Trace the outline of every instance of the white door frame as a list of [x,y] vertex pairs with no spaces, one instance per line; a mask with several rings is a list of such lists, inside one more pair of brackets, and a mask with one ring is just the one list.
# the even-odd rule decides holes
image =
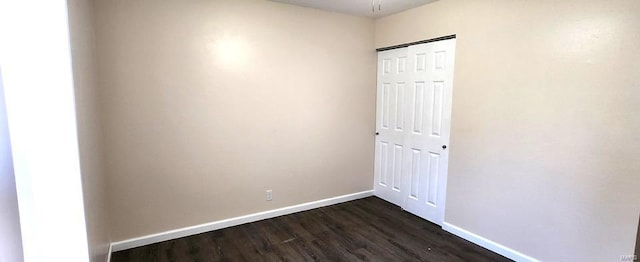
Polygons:
[[47,261],[63,258],[68,261],[89,261],[89,255],[80,168],[73,79],[67,7],[67,0],[46,0],[22,1],[0,0],[0,64],[2,68],[3,83],[12,152],[24,257],[24,261]]

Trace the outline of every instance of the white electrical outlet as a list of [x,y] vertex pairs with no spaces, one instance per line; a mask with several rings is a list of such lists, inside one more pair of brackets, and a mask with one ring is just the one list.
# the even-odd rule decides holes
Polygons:
[[267,190],[266,193],[266,201],[272,201],[273,197],[272,192],[272,190]]

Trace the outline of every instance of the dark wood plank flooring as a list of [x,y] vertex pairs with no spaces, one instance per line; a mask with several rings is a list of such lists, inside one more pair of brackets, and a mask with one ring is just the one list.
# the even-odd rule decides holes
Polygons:
[[369,197],[363,199],[284,216],[168,241],[113,253],[111,262],[140,261],[510,261],[510,260],[449,233],[434,224],[403,211],[398,207],[376,197]]
[[636,241],[635,252],[634,252],[637,259],[640,259],[640,216],[639,219],[637,232]]

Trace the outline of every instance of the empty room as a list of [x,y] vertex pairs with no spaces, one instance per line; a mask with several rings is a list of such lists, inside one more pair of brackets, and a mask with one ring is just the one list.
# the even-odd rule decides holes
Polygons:
[[640,239],[640,0],[36,0],[22,1],[0,0],[0,262],[41,261],[446,261],[638,261]]

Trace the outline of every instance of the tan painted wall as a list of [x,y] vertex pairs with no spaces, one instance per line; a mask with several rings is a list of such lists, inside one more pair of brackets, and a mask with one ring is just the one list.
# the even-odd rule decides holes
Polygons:
[[84,205],[89,253],[92,261],[105,261],[110,241],[107,198],[106,178],[103,168],[103,154],[101,122],[99,95],[97,83],[94,26],[94,19],[93,0],[67,0],[68,7],[74,84],[75,91],[80,162],[82,178]]
[[22,242],[16,185],[10,141],[7,118],[7,113],[1,71],[0,73],[0,261],[13,261],[18,262],[24,260],[22,246]]
[[[119,0],[115,1],[98,1],[96,6],[97,44],[102,107],[104,111],[104,130],[113,241],[117,241],[183,227],[371,189],[373,182],[373,142],[375,103],[375,72],[376,56],[373,46],[374,29],[372,20],[257,0],[182,1]],[[266,203],[264,192],[272,188],[274,200]]]
[[458,35],[454,83],[451,146],[446,221],[528,255],[547,261],[618,261],[620,256],[633,253],[638,214],[640,210],[640,104],[640,51],[640,1],[632,0],[609,1],[603,0],[530,1],[520,0],[483,1],[469,0],[444,0],[376,21],[376,48],[452,34]]

